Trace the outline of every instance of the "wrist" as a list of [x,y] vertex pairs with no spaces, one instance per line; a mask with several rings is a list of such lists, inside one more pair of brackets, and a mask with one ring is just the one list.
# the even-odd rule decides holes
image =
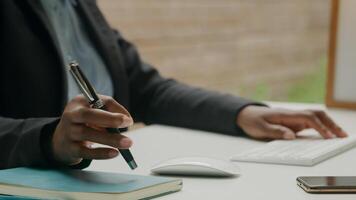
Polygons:
[[252,110],[258,109],[262,107],[269,107],[265,104],[259,103],[252,103],[254,104],[249,104],[241,108],[237,114],[235,122],[238,129],[238,130],[246,135],[247,135],[246,131],[244,129],[245,126],[248,122],[250,117],[248,117],[254,113],[254,111]]
[[53,136],[57,126],[59,123],[60,119],[58,117],[58,119],[44,126],[41,132],[41,150],[49,166],[56,167],[63,167],[64,165],[63,163],[59,162],[54,158],[53,142]]

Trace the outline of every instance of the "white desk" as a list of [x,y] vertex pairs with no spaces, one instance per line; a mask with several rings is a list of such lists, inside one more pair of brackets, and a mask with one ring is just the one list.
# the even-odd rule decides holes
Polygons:
[[[295,177],[305,175],[351,175],[356,176],[356,148],[355,148],[321,163],[313,167],[306,167],[264,164],[242,163],[237,163],[240,167],[242,171],[242,176],[235,178],[183,178],[183,189],[179,192],[158,198],[163,200],[176,199],[238,199],[242,200],[255,199],[264,199],[268,200],[277,199],[286,199],[291,200],[296,199],[316,199],[331,200],[356,199],[356,194],[340,194],[336,195],[310,194],[306,193],[296,185]],[[261,145],[263,142],[252,140],[245,138],[222,135],[212,133],[155,125],[132,131],[127,133],[134,141],[134,145],[131,150],[139,166],[138,169],[132,172],[120,157],[111,160],[103,161],[94,161],[88,169],[91,170],[130,173],[146,175],[150,174],[150,167],[159,161],[179,156],[190,156],[195,155],[216,157],[226,159],[240,151]],[[329,114],[348,132],[351,134],[356,131],[356,112],[341,110],[328,110]],[[273,106],[284,107],[293,109],[314,108],[324,108],[320,105],[276,103],[269,103]]]

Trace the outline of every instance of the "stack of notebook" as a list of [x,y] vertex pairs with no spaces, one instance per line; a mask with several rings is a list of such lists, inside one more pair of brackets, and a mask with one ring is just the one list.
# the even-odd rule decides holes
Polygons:
[[83,199],[87,200],[124,199],[136,199],[151,198],[167,194],[178,191],[182,188],[182,181],[178,179],[165,178],[152,176],[145,176],[111,173],[76,170],[53,170],[45,169],[23,168],[16,168],[12,169],[0,170],[0,194],[10,195],[14,195],[13,197],[9,196],[2,196],[6,199],[17,198],[17,196],[45,199]]

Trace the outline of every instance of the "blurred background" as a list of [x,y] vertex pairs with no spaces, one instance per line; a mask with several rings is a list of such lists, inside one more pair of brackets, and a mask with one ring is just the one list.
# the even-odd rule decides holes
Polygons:
[[324,102],[326,75],[326,58],[328,42],[330,6],[330,0],[184,0],[98,0],[99,5],[112,27],[119,29],[123,35],[137,46],[144,60],[158,68],[163,75],[174,78],[186,83],[210,89],[218,90],[259,100],[288,101],[299,102]]

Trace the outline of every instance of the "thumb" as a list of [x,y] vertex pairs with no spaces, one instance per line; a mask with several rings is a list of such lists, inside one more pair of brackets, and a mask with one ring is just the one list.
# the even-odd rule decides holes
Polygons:
[[296,138],[296,136],[294,132],[290,129],[286,127],[281,125],[271,124],[267,124],[266,128],[265,126],[265,130],[266,132],[268,137],[274,139],[282,139],[291,140]]

